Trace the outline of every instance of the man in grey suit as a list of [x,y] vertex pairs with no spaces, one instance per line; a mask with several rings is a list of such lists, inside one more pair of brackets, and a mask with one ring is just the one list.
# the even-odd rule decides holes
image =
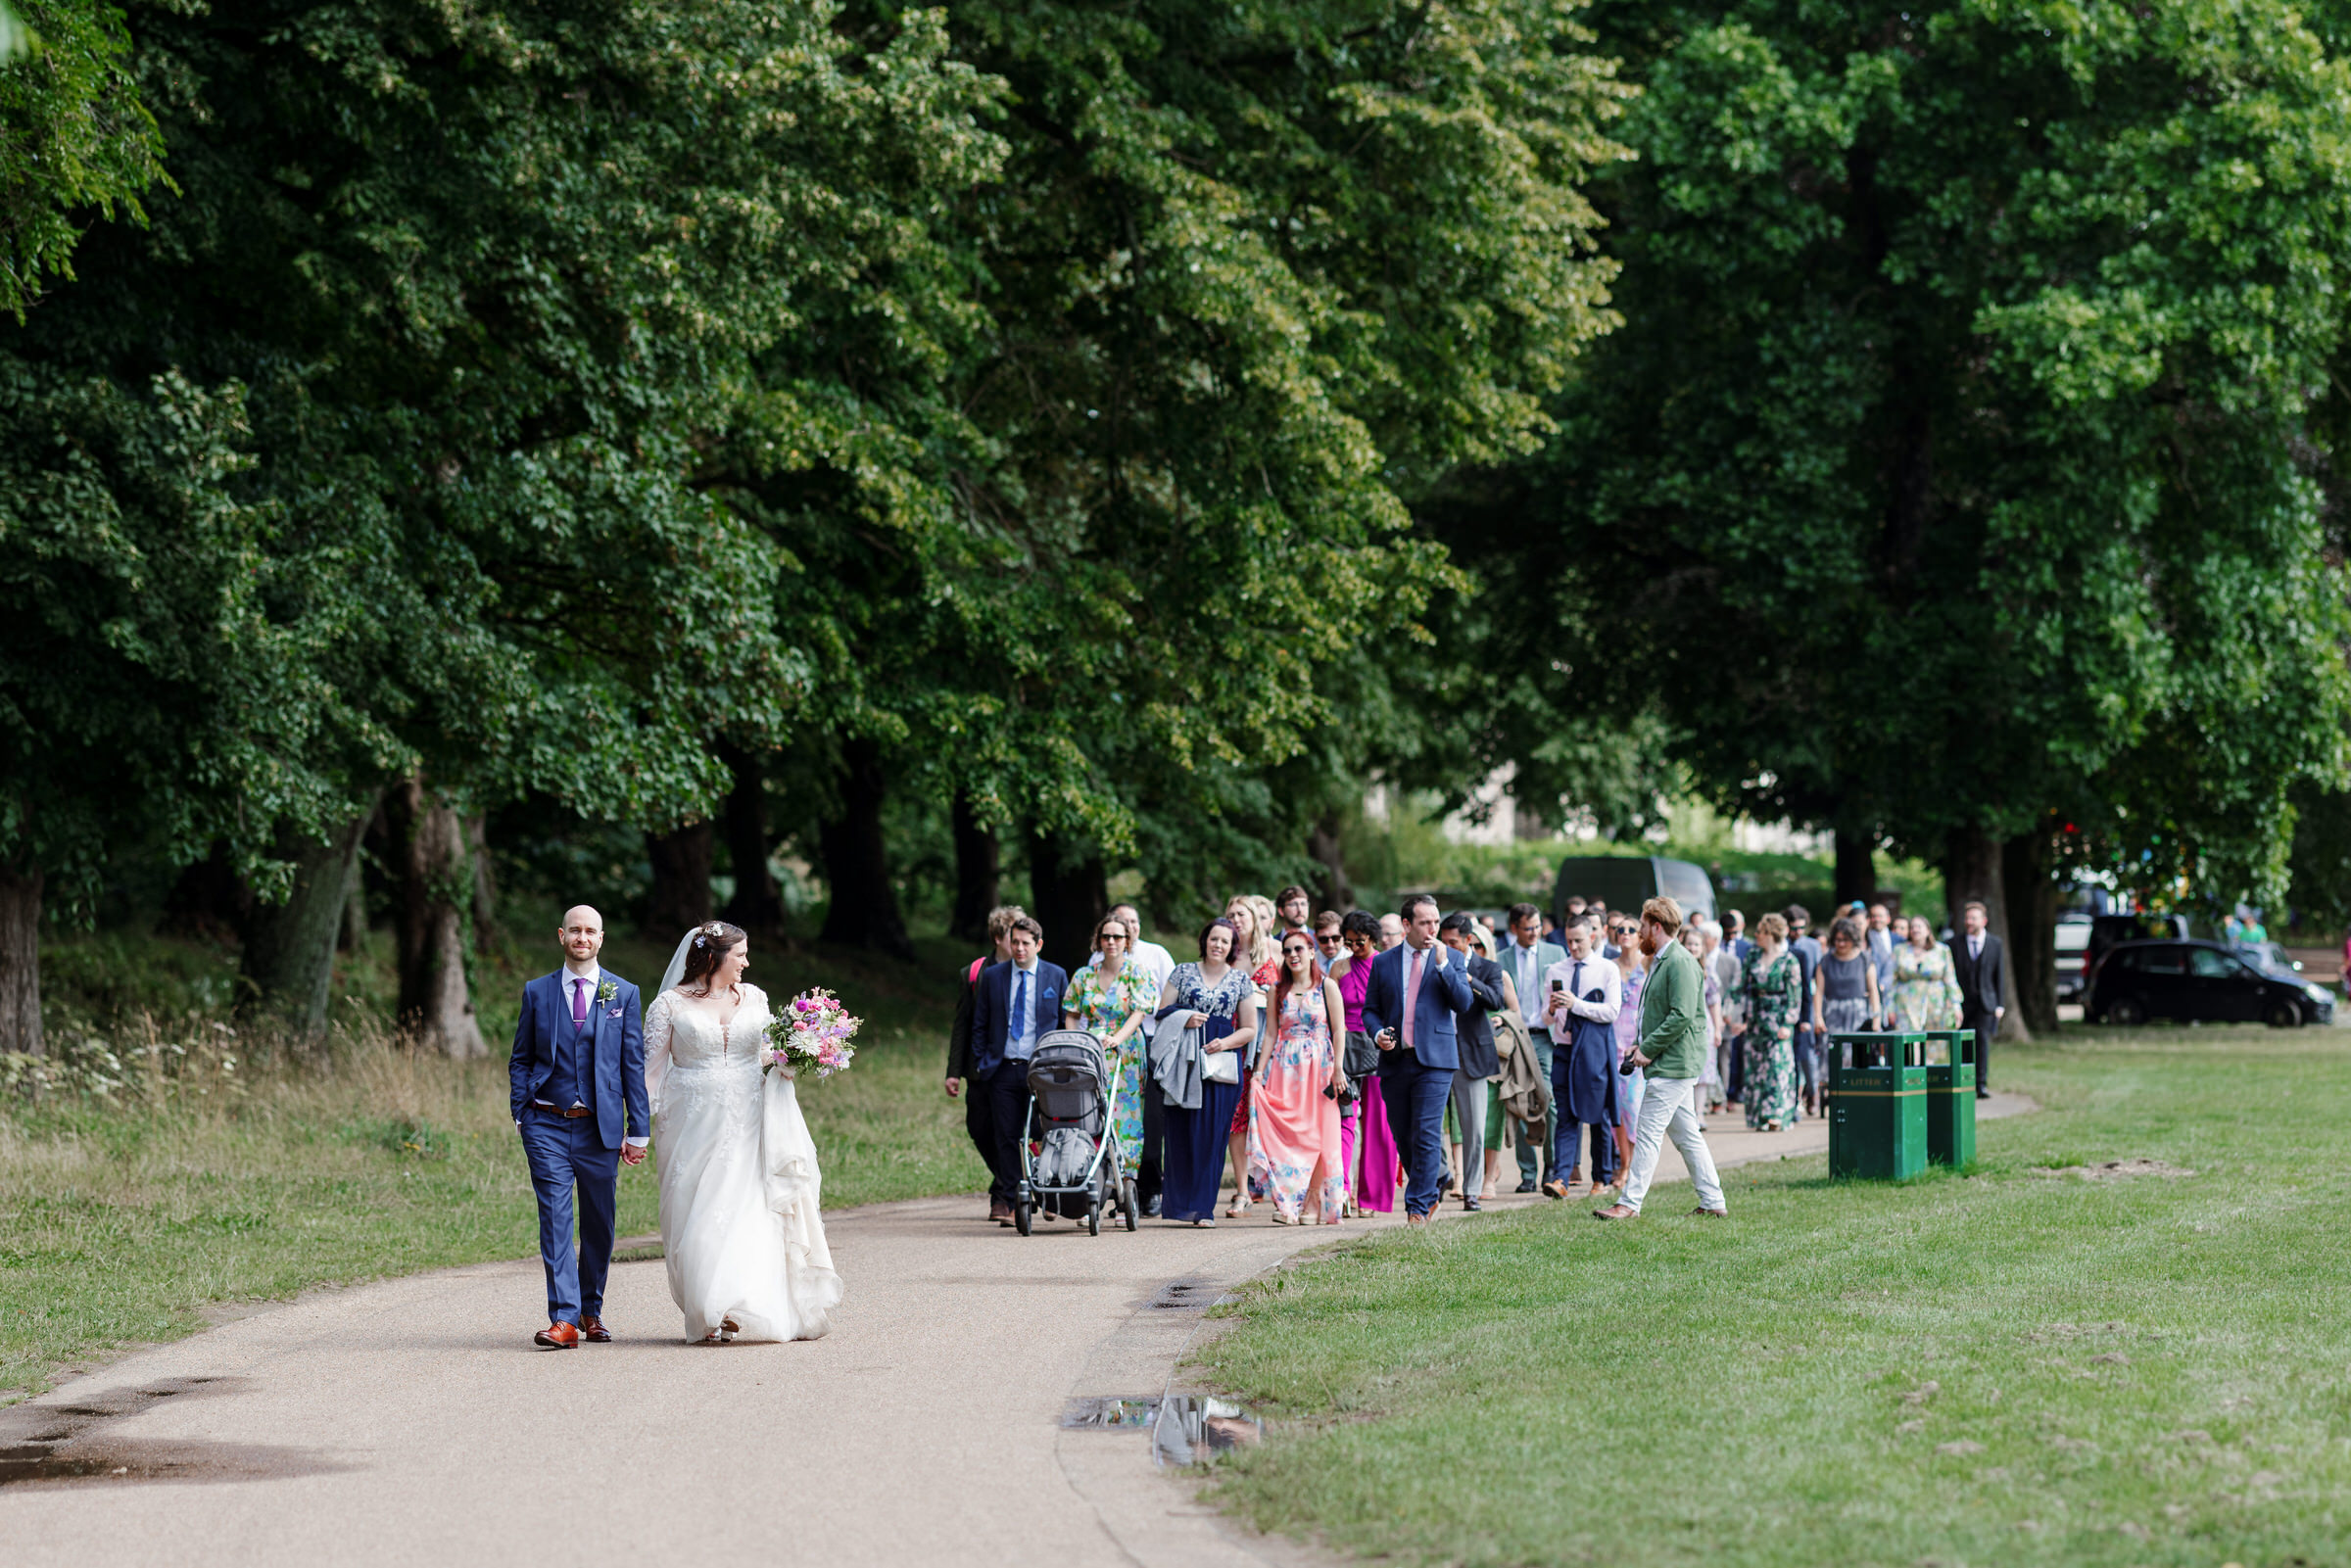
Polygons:
[[[1533,1044],[1543,1082],[1551,1082],[1553,1043],[1550,1031],[1542,1021],[1548,1017],[1543,982],[1553,965],[1565,962],[1567,953],[1559,944],[1541,940],[1542,914],[1532,903],[1518,903],[1508,911],[1508,924],[1512,939],[1503,950],[1498,961],[1511,979],[1521,1015]],[[1517,1193],[1535,1193],[1548,1172],[1551,1144],[1548,1129],[1513,1119],[1517,1134],[1516,1158],[1521,1176]]]
[[1963,933],[1953,942],[1953,972],[1962,995],[1962,1025],[1977,1034],[1976,1081],[1978,1098],[1988,1097],[1989,1047],[2004,1015],[2004,947],[2000,938],[1989,932],[1988,909],[1984,903],[1970,900],[1963,909]]

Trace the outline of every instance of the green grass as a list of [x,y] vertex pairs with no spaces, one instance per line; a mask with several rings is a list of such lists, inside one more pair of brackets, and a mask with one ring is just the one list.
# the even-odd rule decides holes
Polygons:
[[[133,1062],[124,1087],[107,1099],[59,1096],[0,1111],[0,1397],[48,1387],[62,1366],[84,1364],[124,1345],[171,1339],[203,1327],[207,1306],[536,1253],[535,1205],[508,1109],[505,1052],[522,978],[554,966],[516,956],[476,978],[492,1059],[462,1064],[405,1051],[368,1021],[344,1034],[326,1062],[268,1065],[267,1040],[230,1034],[200,1009],[165,1026],[120,1022],[108,1038]],[[927,947],[918,967],[836,953],[756,954],[752,977],[775,994],[830,983],[867,1022],[851,1071],[803,1089],[802,1101],[825,1164],[827,1208],[982,1188],[986,1176],[963,1132],[960,1107],[939,1089],[957,946]],[[619,1225],[624,1236],[654,1230],[656,1192],[651,1165],[622,1173]],[[649,988],[658,978],[670,947],[616,939],[605,953],[610,968]],[[202,996],[201,960],[151,945],[120,956],[150,955]],[[363,954],[351,988],[371,981]],[[150,1039],[166,1049],[130,1055]]]
[[[1828,1182],[1820,1156],[1726,1171],[1731,1220],[1686,1218],[1688,1188],[1661,1190],[1641,1222],[1604,1227],[1572,1204],[1361,1241],[1299,1262],[1245,1294],[1234,1328],[1203,1353],[1209,1376],[1273,1416],[1270,1440],[1221,1471],[1217,1498],[1260,1526],[1403,1561],[1476,1564],[2179,1564],[2340,1562],[2351,1514],[2351,1307],[2341,1238],[2351,1184],[2351,1050],[2334,1030],[2071,1030],[2058,1045],[1996,1057],[2002,1084],[2039,1099],[2041,1114],[1983,1123],[1978,1170],[1893,1187]],[[2140,1156],[2194,1168],[2195,1177],[2085,1183],[2039,1167]]]

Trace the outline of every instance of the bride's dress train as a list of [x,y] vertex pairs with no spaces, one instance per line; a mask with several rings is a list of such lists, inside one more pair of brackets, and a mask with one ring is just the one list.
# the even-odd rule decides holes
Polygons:
[[759,1066],[770,1011],[764,992],[744,982],[741,1006],[729,1024],[666,990],[645,1015],[646,1079],[653,1113],[658,1164],[659,1219],[672,1297],[684,1315],[686,1339],[701,1340],[732,1318],[743,1340],[811,1339],[824,1335],[844,1288],[831,1259],[819,1212],[821,1178],[813,1143],[798,1106],[795,1080]]

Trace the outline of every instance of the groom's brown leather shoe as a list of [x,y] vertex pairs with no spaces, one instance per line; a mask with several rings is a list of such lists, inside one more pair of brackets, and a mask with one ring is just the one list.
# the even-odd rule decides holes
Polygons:
[[569,1322],[556,1321],[534,1336],[534,1343],[542,1348],[558,1349],[578,1348],[581,1338],[580,1330]]
[[610,1343],[612,1337],[600,1318],[592,1315],[584,1315],[578,1329],[580,1338],[591,1343]]

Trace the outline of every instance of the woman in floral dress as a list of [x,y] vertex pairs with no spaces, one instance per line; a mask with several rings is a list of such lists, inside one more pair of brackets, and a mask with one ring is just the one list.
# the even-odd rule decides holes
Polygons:
[[[1259,894],[1233,894],[1223,917],[1241,932],[1232,965],[1247,972],[1261,992],[1270,992],[1278,977],[1280,967],[1274,933],[1277,917],[1271,900]],[[1250,1073],[1245,1072],[1229,1135],[1229,1149],[1235,1196],[1226,1211],[1227,1217],[1243,1216],[1252,1202],[1264,1198],[1268,1172],[1260,1152],[1253,1150],[1249,1140],[1250,1103],[1253,1090]],[[1270,1020],[1270,1014],[1261,998],[1260,1015]]]
[[1959,1028],[1961,1021],[1961,992],[1956,981],[1950,952],[1936,941],[1932,927],[1924,918],[1913,918],[1908,924],[1908,942],[1895,951],[1895,977],[1891,1007],[1896,1029],[1904,1032]]
[[1129,1181],[1136,1179],[1143,1143],[1143,1095],[1145,1043],[1142,1027],[1158,999],[1149,974],[1128,960],[1129,939],[1123,919],[1107,917],[1098,925],[1093,944],[1101,962],[1080,969],[1070,983],[1064,1002],[1064,1027],[1089,1031],[1103,1042],[1107,1066],[1111,1073],[1110,1123],[1119,1141],[1123,1176]]
[[1746,1124],[1752,1130],[1780,1131],[1795,1115],[1797,1104],[1794,1035],[1800,997],[1800,968],[1787,946],[1788,926],[1784,916],[1770,912],[1756,924],[1757,947],[1749,957],[1743,978],[1748,1020],[1743,1094]]
[[1345,1007],[1337,985],[1321,970],[1311,935],[1295,929],[1282,936],[1282,968],[1272,996],[1275,1023],[1257,1070],[1250,1108],[1252,1148],[1264,1162],[1274,1223],[1301,1224],[1310,1192],[1319,1204],[1320,1223],[1337,1225],[1341,1221],[1345,1194],[1340,1154],[1340,1110],[1334,1094],[1343,1084],[1343,1068],[1332,1025],[1334,1019],[1343,1026]]

